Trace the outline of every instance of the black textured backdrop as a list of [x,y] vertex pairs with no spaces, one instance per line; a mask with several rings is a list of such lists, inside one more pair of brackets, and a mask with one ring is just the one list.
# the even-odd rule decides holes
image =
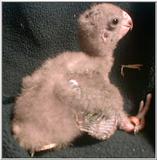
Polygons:
[[[92,3],[82,2],[72,2],[66,3],[60,2],[22,3],[3,2],[3,42],[2,68],[3,74],[2,76],[3,88],[2,126],[3,130],[2,134],[3,142],[2,147],[3,157],[30,157],[29,154],[18,145],[13,138],[10,131],[11,121],[15,97],[20,93],[21,81],[24,76],[31,73],[46,59],[50,56],[54,56],[62,51],[71,50],[80,51],[76,35],[77,25],[77,18],[79,14],[89,7]],[[125,108],[128,112],[133,113],[137,111],[139,101],[149,92],[153,93],[153,99],[150,110],[147,116],[147,121],[145,130],[136,135],[128,134],[118,130],[108,141],[98,141],[86,135],[75,141],[73,146],[57,151],[48,151],[35,154],[35,157],[154,157],[155,144],[155,136],[154,132],[155,120],[155,106],[154,102],[155,93],[154,89],[155,81],[154,71],[155,59],[155,3],[131,3],[122,2],[120,3],[114,3],[120,6],[130,14],[134,22],[134,29],[119,43],[118,47],[115,51],[115,63],[112,70],[111,79],[123,92],[125,99]],[[125,69],[125,78],[120,77],[120,64],[142,63],[144,66],[141,71],[131,70]]]

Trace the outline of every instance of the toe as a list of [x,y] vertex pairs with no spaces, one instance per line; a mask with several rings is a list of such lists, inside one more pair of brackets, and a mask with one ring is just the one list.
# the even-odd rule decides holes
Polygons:
[[128,118],[131,120],[130,121],[133,125],[137,126],[141,123],[140,122],[139,118],[135,117],[136,116],[132,116]]
[[40,148],[35,151],[37,152],[47,150],[54,148],[58,145],[54,143],[46,145],[45,145]]

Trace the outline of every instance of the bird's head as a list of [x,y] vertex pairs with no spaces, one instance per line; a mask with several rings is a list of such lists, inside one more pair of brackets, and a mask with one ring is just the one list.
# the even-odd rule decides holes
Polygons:
[[81,14],[78,20],[79,27],[79,37],[80,45],[83,51],[84,51],[88,54],[95,56],[103,56],[110,52],[114,50],[119,40],[123,38],[127,33],[127,32],[133,28],[133,23],[131,17],[124,11],[120,8],[112,4],[108,3],[101,3],[103,4],[98,4],[85,11],[83,14]]

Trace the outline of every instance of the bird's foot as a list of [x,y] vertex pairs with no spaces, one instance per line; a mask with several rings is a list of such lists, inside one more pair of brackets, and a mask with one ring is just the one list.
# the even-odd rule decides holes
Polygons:
[[121,74],[123,78],[124,76],[124,68],[127,68],[136,69],[140,70],[143,65],[141,64],[129,64],[127,65],[121,65]]
[[33,157],[36,151],[37,152],[43,151],[55,148],[55,147],[58,145],[54,143],[52,144],[45,145],[35,150],[30,151],[30,156]]
[[139,110],[136,116],[131,116],[129,117],[130,121],[134,126],[134,127],[133,131],[135,135],[137,133],[145,127],[145,117],[149,109],[152,97],[152,94],[148,93],[150,94],[147,94],[146,100],[145,104],[143,100],[141,101],[139,106]]

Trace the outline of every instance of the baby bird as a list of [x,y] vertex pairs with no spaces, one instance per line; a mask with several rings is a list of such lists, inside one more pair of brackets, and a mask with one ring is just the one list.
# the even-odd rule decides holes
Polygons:
[[133,27],[133,23],[129,15],[124,11],[118,7],[108,3],[104,3],[93,6],[88,10],[81,14],[78,20],[79,30],[80,44],[84,52],[65,52],[54,58],[50,58],[39,68],[30,75],[23,78],[21,95],[17,98],[14,109],[14,115],[12,123],[12,127],[13,135],[20,145],[21,146],[32,153],[52,148],[58,148],[70,144],[77,137],[86,132],[95,137],[104,140],[110,137],[115,132],[117,128],[127,131],[133,131],[137,132],[143,128],[144,117],[149,107],[151,97],[150,93],[147,97],[146,104],[141,100],[139,112],[136,117],[128,117],[128,116],[123,109],[123,99],[117,87],[116,87],[110,82],[109,73],[114,62],[113,56],[113,52],[119,40]]

